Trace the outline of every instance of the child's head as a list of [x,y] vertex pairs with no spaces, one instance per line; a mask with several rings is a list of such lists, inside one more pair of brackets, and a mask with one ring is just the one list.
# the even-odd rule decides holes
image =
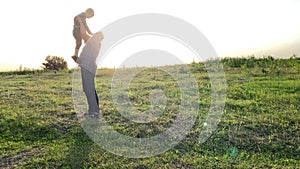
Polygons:
[[94,16],[94,10],[92,8],[88,8],[85,12],[85,16],[88,18],[90,18]]

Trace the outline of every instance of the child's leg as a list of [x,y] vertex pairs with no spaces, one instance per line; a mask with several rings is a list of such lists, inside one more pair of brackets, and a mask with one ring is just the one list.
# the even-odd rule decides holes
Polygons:
[[73,31],[73,36],[75,39],[76,40],[76,44],[74,54],[72,57],[72,58],[76,63],[78,56],[79,50],[82,44],[81,32],[80,32],[79,28],[75,28]]
[[74,56],[78,56],[79,51],[80,50],[75,48]]

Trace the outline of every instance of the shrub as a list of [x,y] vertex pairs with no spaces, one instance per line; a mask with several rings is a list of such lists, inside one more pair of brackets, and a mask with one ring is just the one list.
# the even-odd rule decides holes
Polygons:
[[44,67],[43,68],[43,69],[48,70],[55,70],[68,69],[67,63],[64,59],[64,58],[56,56],[49,56],[51,55],[47,56],[44,63],[42,63]]

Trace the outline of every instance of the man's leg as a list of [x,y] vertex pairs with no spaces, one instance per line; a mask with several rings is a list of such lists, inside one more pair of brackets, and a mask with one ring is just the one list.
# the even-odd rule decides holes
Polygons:
[[82,80],[83,89],[85,93],[88,102],[89,110],[88,108],[88,113],[92,113],[92,114],[101,112],[100,111],[98,101],[98,97],[95,88],[95,79],[94,81],[95,76],[91,73],[83,68],[81,68],[81,72]]
[[95,91],[96,101],[99,108],[99,99],[96,89]]

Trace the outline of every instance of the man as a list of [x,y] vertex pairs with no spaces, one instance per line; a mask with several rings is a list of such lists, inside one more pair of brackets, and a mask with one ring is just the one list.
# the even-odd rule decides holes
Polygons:
[[100,114],[98,95],[95,88],[95,77],[97,69],[96,59],[98,57],[101,46],[101,41],[102,41],[104,37],[102,33],[101,32],[97,32],[88,40],[81,53],[80,56],[77,61],[81,69],[81,73],[83,90],[86,96],[88,102],[88,106],[89,106],[87,115],[95,118],[99,117],[99,112]]

